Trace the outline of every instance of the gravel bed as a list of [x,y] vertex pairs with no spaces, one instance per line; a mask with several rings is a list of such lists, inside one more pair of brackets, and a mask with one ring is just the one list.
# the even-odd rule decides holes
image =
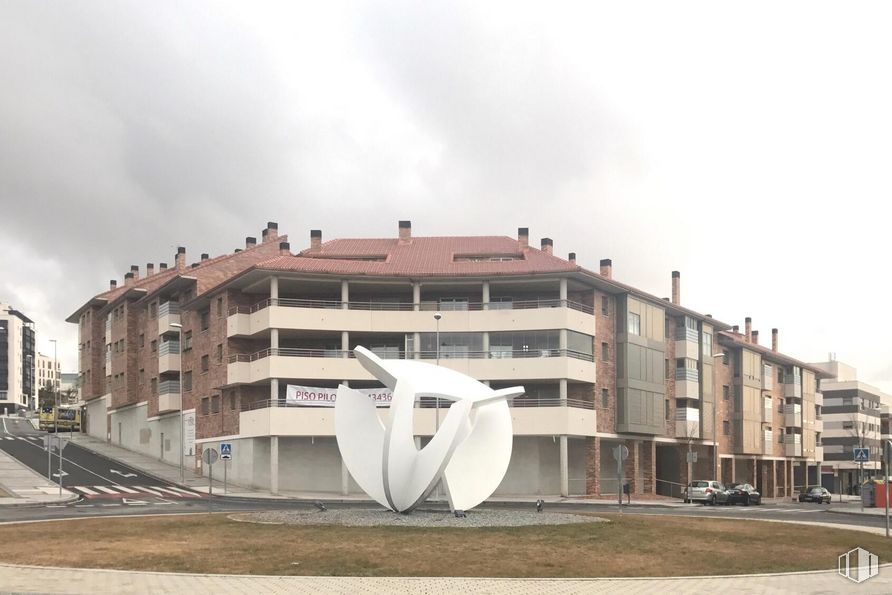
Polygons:
[[567,524],[601,522],[606,520],[598,517],[562,513],[507,510],[468,510],[465,518],[456,518],[451,512],[417,509],[409,514],[401,514],[383,509],[335,509],[326,511],[274,511],[233,514],[228,517],[237,521],[269,524],[314,525],[328,524],[357,527],[389,526],[424,527],[505,527]]

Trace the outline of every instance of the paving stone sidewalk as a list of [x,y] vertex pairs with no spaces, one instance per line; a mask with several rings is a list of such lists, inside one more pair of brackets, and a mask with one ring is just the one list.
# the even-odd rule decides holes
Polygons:
[[287,593],[382,594],[401,593],[433,595],[443,593],[480,593],[496,595],[511,595],[524,593],[549,594],[599,593],[674,594],[721,592],[773,594],[787,593],[818,594],[854,591],[860,594],[892,593],[892,564],[881,567],[879,575],[857,586],[833,571],[771,575],[635,579],[532,579],[289,577],[174,574],[30,567],[0,564],[0,590],[22,593],[106,593],[125,594],[148,593],[159,594],[200,593],[229,594],[276,594]]

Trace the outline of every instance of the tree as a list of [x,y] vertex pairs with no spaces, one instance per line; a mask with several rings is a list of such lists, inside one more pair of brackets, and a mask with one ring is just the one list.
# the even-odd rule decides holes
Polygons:
[[47,381],[44,385],[38,389],[38,407],[41,408],[55,406],[56,398],[52,381]]

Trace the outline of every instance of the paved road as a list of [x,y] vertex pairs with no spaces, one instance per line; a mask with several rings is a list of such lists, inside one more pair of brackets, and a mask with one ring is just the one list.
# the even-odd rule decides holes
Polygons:
[[[74,443],[70,443],[64,432],[57,435],[38,431],[26,420],[3,418],[0,424],[0,449],[42,475],[57,483],[61,471],[63,487],[90,501],[96,500],[97,507],[107,500],[114,500],[121,505],[124,500],[151,503],[161,503],[183,499],[198,500],[206,497],[201,493],[175,486],[166,481],[157,479],[120,463],[98,456]],[[62,445],[61,470],[57,447],[60,440]],[[49,454],[45,446],[48,439],[53,445]]]

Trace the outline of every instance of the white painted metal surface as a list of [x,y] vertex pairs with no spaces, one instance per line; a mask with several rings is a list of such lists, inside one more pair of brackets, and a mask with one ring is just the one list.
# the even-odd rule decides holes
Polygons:
[[[335,433],[343,461],[359,486],[375,500],[394,511],[409,512],[426,499],[440,481],[444,487],[452,510],[467,510],[479,504],[495,491],[505,474],[510,460],[512,444],[512,424],[507,399],[523,394],[523,387],[495,390],[460,372],[420,361],[380,359],[362,346],[354,350],[356,357],[366,369],[394,393],[389,417],[384,423],[377,414],[375,404],[368,396],[343,385],[339,387],[335,409]],[[418,396],[434,397],[453,402],[438,430],[424,448],[418,450],[413,435],[414,404]]]

